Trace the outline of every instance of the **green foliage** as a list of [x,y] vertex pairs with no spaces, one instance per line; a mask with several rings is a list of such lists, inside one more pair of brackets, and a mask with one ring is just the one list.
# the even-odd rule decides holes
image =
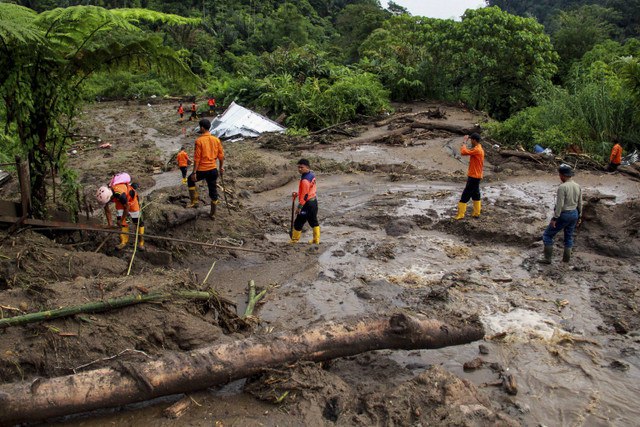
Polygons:
[[502,123],[494,123],[489,126],[489,133],[493,138],[506,144],[520,144],[530,149],[536,144],[552,148],[554,152],[562,152],[570,144],[575,144],[584,151],[600,155],[604,159],[608,154],[609,142],[618,137],[626,146],[632,146],[640,137],[640,124],[634,114],[635,110],[632,99],[627,91],[622,88],[622,80],[615,73],[602,73],[604,63],[595,62],[593,68],[600,71],[586,73],[580,81],[576,81],[571,90],[557,89],[541,100],[539,106],[526,109],[514,115]]
[[559,74],[562,79],[574,62],[578,60],[595,45],[608,39],[615,33],[615,26],[611,23],[618,19],[617,11],[596,5],[587,5],[568,11],[561,11],[552,17],[551,23],[548,27],[552,34],[553,44],[561,59]]
[[[0,30],[2,39],[0,61],[3,79],[0,88],[0,98],[7,113],[4,132],[12,132],[3,141],[18,139],[21,143],[21,150],[29,159],[34,199],[36,212],[43,216],[48,196],[45,179],[52,170],[72,179],[72,175],[66,173],[64,167],[68,134],[79,105],[86,79],[97,71],[127,69],[150,70],[154,67],[165,72],[191,74],[174,50],[163,45],[161,37],[146,35],[134,24],[143,19],[149,22],[161,19],[165,23],[185,23],[184,18],[160,15],[156,12],[143,10],[125,11],[111,11],[97,7],[85,7],[81,6],[55,9],[38,14],[31,14],[19,6],[1,3]],[[15,29],[14,20],[22,22],[21,29]]]

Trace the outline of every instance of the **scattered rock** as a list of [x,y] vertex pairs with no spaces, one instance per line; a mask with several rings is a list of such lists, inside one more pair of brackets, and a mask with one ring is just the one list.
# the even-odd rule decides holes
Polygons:
[[481,368],[484,364],[485,362],[480,358],[476,358],[471,361],[467,362],[464,363],[463,368],[466,371],[472,371]]

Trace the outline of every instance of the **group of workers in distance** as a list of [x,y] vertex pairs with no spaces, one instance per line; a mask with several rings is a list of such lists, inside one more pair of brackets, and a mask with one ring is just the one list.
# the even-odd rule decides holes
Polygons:
[[[175,158],[182,174],[182,183],[187,184],[190,200],[188,207],[197,207],[199,203],[197,182],[206,180],[210,202],[210,218],[214,220],[217,206],[220,202],[217,187],[217,180],[224,172],[224,149],[220,139],[210,133],[211,121],[202,118],[199,122],[199,137],[195,140],[194,156],[192,161],[183,146]],[[560,231],[564,231],[564,243],[563,262],[569,262],[572,254],[574,231],[581,221],[583,201],[581,188],[573,179],[575,172],[571,165],[561,164],[558,170],[561,185],[557,188],[555,205],[552,217],[542,236],[544,246],[543,257],[538,261],[544,264],[551,264],[553,251],[553,239]],[[127,246],[129,239],[128,216],[136,227],[136,234],[139,248],[144,250],[144,224],[141,217],[139,197],[129,175],[125,172],[114,176],[109,185],[100,187],[96,195],[99,202],[104,208],[108,226],[113,226],[109,202],[114,202],[117,214],[117,224],[121,227],[120,242],[116,249],[122,249]],[[309,160],[302,158],[297,163],[298,171],[301,175],[297,192],[292,193],[293,204],[298,200],[289,243],[296,243],[300,240],[304,226],[307,222],[312,230],[312,238],[309,243],[320,244],[320,226],[318,220],[318,209],[316,177],[310,166]],[[467,181],[458,203],[457,214],[453,220],[464,220],[469,200],[473,202],[472,218],[479,218],[482,210],[480,184],[482,180],[485,154],[481,142],[481,137],[477,132],[464,136],[460,150],[461,155],[470,157],[467,175]],[[622,148],[617,141],[612,149],[608,171],[615,171],[621,162]],[[192,173],[187,176],[189,164],[193,165]],[[472,148],[466,146],[469,140]]]
[[[216,101],[214,97],[210,96],[207,101],[208,109],[208,114],[212,117],[215,113]],[[190,109],[190,113],[189,121],[197,120],[198,116],[197,109],[198,108],[195,99],[191,104]],[[177,112],[179,116],[179,121],[182,122],[184,118],[185,111],[182,102],[180,102],[178,107]]]

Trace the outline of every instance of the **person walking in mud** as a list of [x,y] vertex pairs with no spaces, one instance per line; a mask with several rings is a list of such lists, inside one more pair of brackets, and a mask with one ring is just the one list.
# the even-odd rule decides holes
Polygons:
[[[485,153],[480,143],[481,137],[477,132],[470,135],[465,135],[461,149],[461,155],[466,156],[470,156],[470,160],[468,168],[467,181],[458,205],[458,211],[455,220],[459,220],[464,218],[469,200],[473,199],[473,210],[472,217],[476,218],[480,217],[481,211],[481,202],[480,183],[483,177],[483,169]],[[471,139],[472,148],[468,149],[465,143]]]
[[564,230],[564,243],[563,262],[570,262],[574,240],[574,231],[582,216],[582,195],[580,186],[573,180],[574,172],[573,168],[566,164],[561,164],[558,170],[560,181],[563,183],[558,187],[555,206],[553,216],[542,237],[544,245],[544,256],[539,263],[547,264],[551,264],[553,252],[553,240],[555,235],[562,230]]
[[176,154],[176,159],[177,163],[182,175],[182,183],[185,184],[187,183],[187,176],[188,166],[191,162],[188,155],[185,150],[185,147],[181,147],[181,149],[177,155]]
[[210,218],[214,219],[219,198],[217,191],[217,178],[224,173],[224,150],[221,141],[217,137],[210,134],[209,130],[211,125],[209,119],[201,119],[199,122],[199,131],[201,135],[196,139],[195,144],[193,160],[193,171],[188,180],[188,188],[191,201],[189,207],[197,207],[199,199],[197,187],[197,181],[206,180],[208,191],[211,201]]
[[178,108],[177,111],[179,115],[179,121],[181,122],[183,121],[184,113],[184,108],[182,104],[183,103],[180,103]]
[[298,171],[301,175],[298,192],[291,193],[294,200],[298,197],[298,205],[295,211],[296,215],[291,236],[290,243],[297,243],[301,237],[303,226],[307,221],[312,228],[313,238],[309,243],[316,244],[320,244],[320,229],[317,217],[318,209],[316,179],[315,175],[310,169],[310,162],[303,158],[297,162]]
[[611,173],[615,172],[620,165],[622,160],[623,150],[616,137],[610,155],[609,164],[606,171]]
[[194,100],[191,105],[191,114],[189,118],[189,121],[196,120],[197,118],[197,106]]
[[215,98],[211,97],[208,98],[209,115],[212,116],[215,114],[215,107],[216,103]]
[[125,248],[129,241],[129,228],[126,217],[130,217],[138,232],[138,249],[144,251],[145,249],[144,235],[145,231],[144,223],[142,219],[139,198],[136,190],[132,184],[130,176],[126,173],[121,173],[114,176],[111,180],[109,185],[100,187],[97,191],[96,196],[99,203],[103,206],[108,226],[113,226],[112,215],[109,205],[110,202],[114,202],[117,215],[116,224],[121,227],[120,242],[116,247],[117,251]]

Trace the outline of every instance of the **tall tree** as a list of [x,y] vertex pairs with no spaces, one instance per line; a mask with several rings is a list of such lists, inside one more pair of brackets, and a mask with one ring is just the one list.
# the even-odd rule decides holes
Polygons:
[[141,9],[108,10],[91,6],[79,6],[49,11],[38,14],[26,8],[12,4],[0,3],[0,66],[1,78],[0,95],[6,114],[5,133],[15,133],[22,151],[29,158],[36,214],[44,215],[47,198],[46,176],[60,171],[64,166],[69,130],[80,104],[81,90],[86,78],[98,70],[128,69],[145,70],[155,67],[166,72],[190,73],[175,51],[162,45],[162,39],[144,33],[134,24],[144,21],[160,21],[170,24],[193,24],[198,21]]

